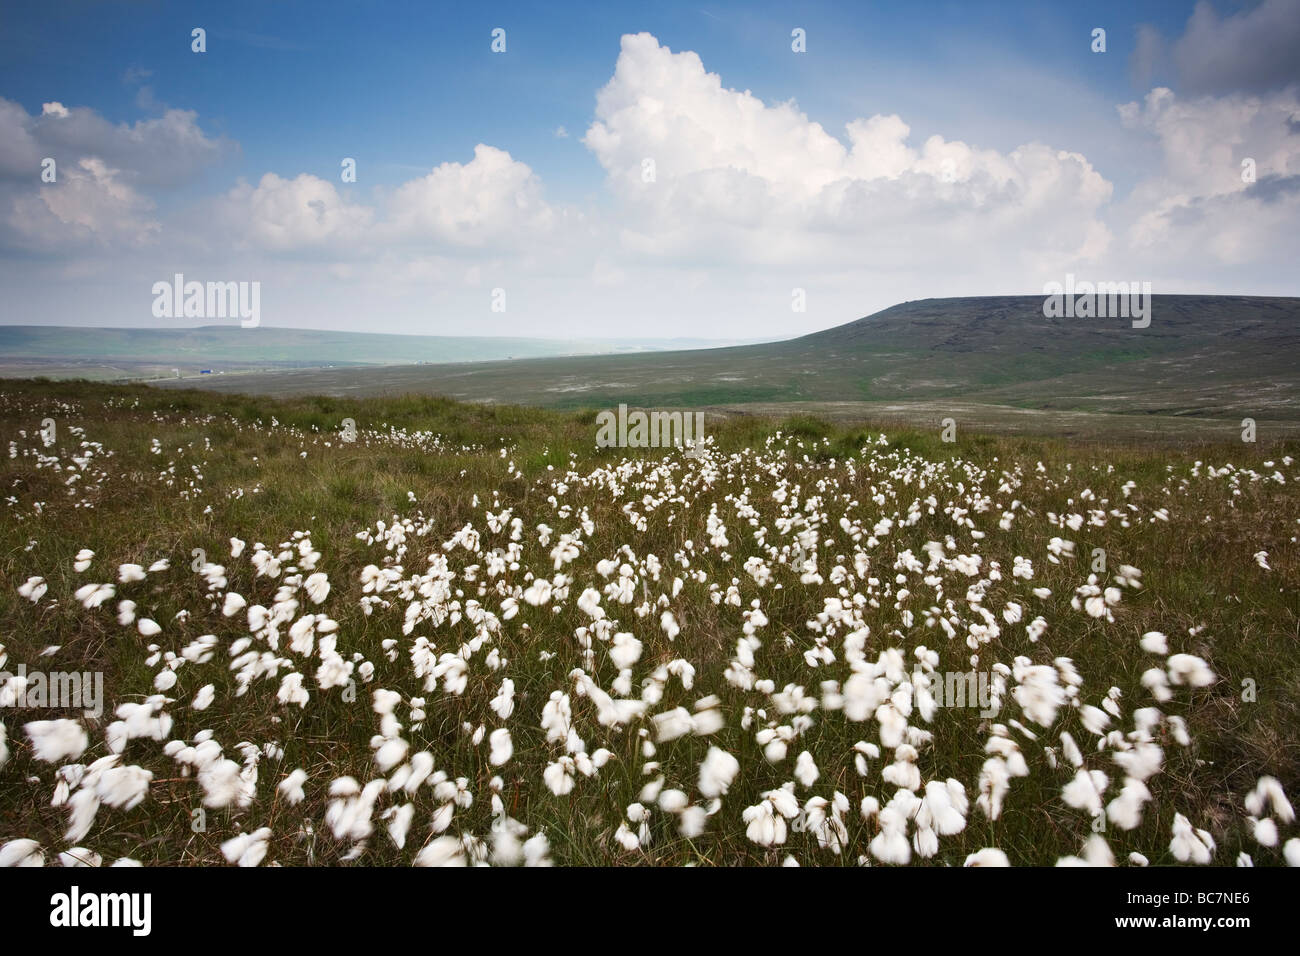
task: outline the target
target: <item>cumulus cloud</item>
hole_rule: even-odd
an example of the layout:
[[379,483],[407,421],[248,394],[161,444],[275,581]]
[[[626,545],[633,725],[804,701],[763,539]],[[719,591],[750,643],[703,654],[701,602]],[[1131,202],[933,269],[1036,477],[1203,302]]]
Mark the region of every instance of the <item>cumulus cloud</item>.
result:
[[[1138,184],[1126,206],[1133,219],[1126,236],[1133,248],[1159,248],[1166,258],[1192,263],[1208,258],[1219,263],[1268,262],[1290,257],[1294,244],[1294,224],[1300,216],[1300,128],[1293,119],[1300,114],[1300,99],[1295,88],[1262,95],[1235,94],[1221,97],[1181,98],[1167,88],[1153,89],[1143,100],[1118,107],[1123,125],[1156,137],[1163,153],[1163,165],[1157,173]],[[1245,161],[1253,162],[1254,182],[1242,174]]]
[[[45,102],[38,114],[29,114],[22,105],[0,97],[0,244],[29,251],[47,252],[87,245],[132,247],[152,243],[160,234],[162,226],[154,217],[154,204],[146,190],[182,182],[233,148],[231,143],[207,136],[198,125],[194,111],[168,110],[163,116],[130,124],[112,124],[87,107],[69,107],[58,101]],[[53,160],[54,182],[42,179],[45,160]]]
[[479,143],[469,163],[445,162],[389,191],[380,191],[369,203],[319,177],[304,173],[289,180],[268,172],[255,186],[242,182],[217,201],[215,216],[238,247],[328,260],[336,276],[352,272],[345,260],[381,267],[388,282],[403,276],[425,279],[447,274],[436,265],[441,258],[498,257],[515,253],[536,255],[535,248],[549,241],[566,216],[545,201],[539,179],[528,165],[512,158],[508,152]]
[[29,164],[33,155],[54,157],[59,164],[72,166],[86,158],[96,158],[120,172],[121,177],[135,187],[173,186],[191,179],[196,173],[233,153],[237,146],[226,139],[207,136],[199,126],[197,112],[170,108],[160,116],[129,123],[113,124],[88,107],[70,107],[58,102],[46,102],[40,114],[30,116],[21,105],[0,98],[0,143],[15,140],[27,147],[18,154],[27,165],[14,165],[11,149],[0,149],[0,175],[39,178],[39,167]]
[[82,158],[74,167],[60,167],[57,182],[34,187],[31,194],[12,196],[4,223],[11,229],[10,241],[19,241],[28,248],[52,250],[69,243],[125,244],[131,246],[146,245],[157,238],[162,226],[153,217],[153,203],[122,181],[120,171],[109,167],[100,158]]
[[476,145],[473,158],[469,163],[444,162],[426,175],[403,184],[394,192],[388,204],[388,234],[393,237],[431,239],[448,245],[474,247],[517,247],[535,241],[555,224],[556,213],[543,198],[540,181],[528,165],[512,158],[508,152],[483,144]]
[[277,251],[284,251],[364,241],[366,232],[373,220],[373,209],[343,198],[332,183],[305,173],[288,180],[273,173],[266,173],[255,187],[243,181],[229,192],[218,205],[218,216],[230,234],[238,236],[241,244]]
[[1109,236],[1097,214],[1113,189],[1082,155],[1031,142],[1005,154],[932,135],[918,147],[909,143],[910,127],[897,115],[879,115],[849,123],[846,145],[790,103],[766,104],[748,91],[729,90],[692,52],[674,53],[645,33],[625,36],[612,79],[597,95],[596,118],[583,139],[606,171],[610,187],[624,203],[623,243],[632,252],[699,262],[869,264],[874,267],[951,265],[959,257],[978,270],[980,250],[998,246],[1025,265],[1041,268],[1102,254]]
[[39,181],[40,167],[43,154],[34,132],[35,121],[21,105],[0,97],[0,180],[25,179],[30,182]]

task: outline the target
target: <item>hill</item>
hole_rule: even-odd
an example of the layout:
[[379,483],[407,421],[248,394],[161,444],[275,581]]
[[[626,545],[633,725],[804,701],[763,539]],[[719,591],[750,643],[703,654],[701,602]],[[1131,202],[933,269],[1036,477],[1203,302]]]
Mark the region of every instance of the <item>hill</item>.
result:
[[1151,326],[1137,330],[1127,318],[1046,318],[1041,296],[929,299],[905,303],[836,328],[782,342],[717,349],[608,356],[539,358],[520,362],[391,367],[380,370],[297,370],[226,378],[201,384],[224,391],[268,395],[387,395],[414,392],[469,400],[566,408],[629,405],[707,408],[726,411],[811,412],[833,418],[933,420],[950,415],[988,427],[1061,432],[1120,429],[1141,434],[1164,432],[1176,418],[1182,427],[1223,432],[1246,417],[1277,423],[1290,434],[1300,421],[1300,298],[1180,295],[1153,297]]

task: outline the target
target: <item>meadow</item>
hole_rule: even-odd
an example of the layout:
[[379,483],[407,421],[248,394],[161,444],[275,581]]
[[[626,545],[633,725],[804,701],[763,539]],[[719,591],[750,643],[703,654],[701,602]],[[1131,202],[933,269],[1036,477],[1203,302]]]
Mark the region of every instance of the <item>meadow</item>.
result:
[[[702,450],[597,448],[595,409],[539,409],[406,395],[369,398],[264,398],[86,383],[0,380],[0,486],[0,777],[0,864],[181,865],[1300,865],[1300,829],[1288,798],[1300,783],[1299,442],[1269,437],[1181,445],[979,433],[960,427],[953,443],[917,425],[708,415]],[[98,672],[106,694],[99,717],[75,707],[22,708],[24,673]],[[953,678],[964,674],[984,699],[952,699]]]

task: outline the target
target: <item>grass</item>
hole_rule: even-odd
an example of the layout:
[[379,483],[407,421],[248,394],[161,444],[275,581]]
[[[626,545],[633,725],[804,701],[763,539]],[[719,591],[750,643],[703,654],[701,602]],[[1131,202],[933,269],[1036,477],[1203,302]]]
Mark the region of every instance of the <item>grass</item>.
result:
[[[177,654],[204,633],[221,640],[214,661],[178,667],[169,740],[210,730],[237,763],[239,741],[282,747],[282,759],[260,758],[255,799],[247,809],[205,809],[202,833],[192,827],[204,792],[150,740],[131,740],[123,757],[154,772],[147,800],[127,812],[104,807],[82,844],[112,860],[204,865],[223,862],[220,844],[238,832],[272,828],[271,858],[287,864],[342,863],[356,845],[329,832],[327,783],[336,777],[377,778],[370,742],[380,725],[369,698],[378,686],[400,691],[403,737],[475,794],[446,832],[488,839],[494,818],[490,780],[498,774],[505,813],[548,838],[555,863],[748,864],[857,862],[878,829],[857,812],[864,795],[886,802],[895,789],[880,779],[887,753],[862,777],[853,764],[854,743],[877,740],[877,725],[819,709],[784,761],[772,765],[742,722],[747,706],[785,724],[770,696],[725,680],[751,600],[760,600],[770,623],[758,631],[757,676],[819,696],[821,680],[847,680],[841,630],[827,640],[837,661],[814,669],[804,659],[834,584],[803,585],[788,559],[794,537],[777,526],[816,497],[830,519],[821,528],[819,572],[856,549],[839,516],[865,528],[934,495],[915,520],[868,549],[878,607],[862,606],[869,661],[887,646],[939,648],[946,670],[968,669],[968,648],[922,620],[936,596],[912,578],[914,625],[905,627],[891,592],[897,557],[953,536],[952,554],[978,549],[1004,573],[986,584],[984,604],[998,612],[1012,599],[1026,605],[1025,620],[980,650],[983,669],[1023,654],[1038,664],[1069,656],[1084,677],[1081,700],[1097,705],[1113,686],[1122,692],[1119,730],[1131,731],[1133,709],[1153,704],[1139,677],[1159,660],[1136,647],[1144,631],[1168,633],[1171,649],[1204,657],[1219,679],[1207,689],[1180,688],[1162,711],[1186,719],[1193,743],[1180,747],[1162,724],[1163,769],[1147,782],[1154,797],[1136,830],[1104,833],[1121,863],[1131,850],[1170,864],[1170,828],[1177,812],[1214,834],[1217,864],[1231,864],[1242,849],[1264,865],[1282,856],[1251,841],[1241,797],[1269,773],[1293,794],[1300,781],[1300,579],[1296,559],[1295,442],[1170,447],[958,432],[957,443],[941,442],[937,429],[845,423],[804,415],[781,422],[750,416],[708,418],[713,467],[693,465],[671,450],[596,449],[592,412],[462,404],[432,397],[270,399],[71,382],[0,381],[0,437],[19,451],[0,462],[7,514],[0,528],[0,636],[7,669],[102,671],[107,697],[104,717],[89,721],[91,760],[105,754],[103,732],[117,704],[146,698],[159,667],[147,645]],[[365,615],[360,570],[387,554],[356,533],[411,518],[403,574],[421,574],[431,553],[446,554],[466,599],[476,595],[464,572],[479,556],[441,545],[469,523],[483,535],[484,551],[507,542],[487,529],[484,514],[510,508],[523,522],[521,567],[503,573],[506,588],[526,588],[528,568],[551,576],[554,540],[589,519],[568,600],[522,610],[470,656],[467,691],[423,690],[408,656],[416,635],[454,653],[477,635],[467,617],[402,633],[404,599]],[[972,801],[965,831],[942,839],[934,863],[958,864],[981,847],[1001,847],[1015,864],[1047,864],[1080,851],[1093,821],[1060,798],[1074,771],[1050,765],[1047,748],[1067,729],[1117,790],[1122,775],[1070,707],[1035,742],[1016,734],[1031,774],[1014,780],[998,821],[974,808],[992,722],[967,709],[939,709],[917,760],[924,780],[957,778]],[[228,648],[249,631],[190,568],[197,555],[227,567],[228,590],[270,607],[282,582],[256,577],[247,555],[230,557],[230,537],[276,549],[306,531],[332,586],[323,610],[339,623],[339,652],[374,664],[374,679],[349,694],[314,687],[314,666],[277,652],[302,670],[313,700],[304,710],[276,702],[277,679],[255,679],[240,696]],[[600,726],[592,700],[575,693],[571,672],[582,667],[607,691],[617,675],[598,639],[588,659],[574,630],[592,623],[574,601],[583,587],[606,585],[592,565],[625,546],[663,562],[661,582],[639,573],[634,604],[602,604],[645,644],[630,696],[656,665],[682,658],[697,668],[693,690],[669,678],[654,714],[716,693],[727,726],[713,735],[668,741],[647,757],[639,719],[618,730]],[[77,711],[0,712],[12,755],[0,771],[0,842],[30,836],[51,852],[66,848],[67,808],[51,806],[55,768],[34,759],[21,725]],[[764,848],[747,839],[743,810],[789,780],[799,751],[813,754],[822,777],[798,799],[841,792],[850,802],[845,853],[823,851],[809,832],[791,832],[782,847]],[[712,745],[738,757],[742,771],[701,836],[681,837],[670,813],[653,812],[650,845],[628,853],[613,842],[627,808],[659,774],[695,799],[696,769]],[[575,729],[590,751],[605,746],[613,755],[601,771],[559,798],[540,783],[544,767],[562,753],[539,725],[543,705],[554,690],[570,693]],[[1071,609],[1070,598],[1089,572],[1095,549],[1104,549],[1111,575],[1122,562],[1142,569],[1144,588],[1125,593],[1111,624]],[[358,863],[406,864],[429,837],[428,821],[443,801],[423,787],[406,849],[397,849],[378,823]],[[83,583],[115,580],[118,564],[166,559],[172,569],[125,586],[100,609],[85,610],[71,595]],[[761,588],[739,568],[749,554],[766,554],[735,507],[751,503],[774,548],[773,583]],[[464,726],[511,729],[514,759],[495,768]],[[1070,532],[1048,519],[1103,506],[1129,515]],[[123,596],[164,629],[152,640],[113,619]],[[291,807],[274,787],[295,766],[310,770],[306,801]],[[516,714],[504,722],[488,706],[504,675],[516,682]],[[36,605],[16,593],[30,575],[44,575],[50,592]],[[1056,535],[1076,542],[1076,557],[1050,564],[1046,544]],[[946,509],[962,506],[987,537],[977,544]],[[682,631],[671,643],[656,625],[661,606],[672,611]],[[729,545],[709,545],[711,506],[727,525]],[[215,684],[215,703],[200,713],[187,704],[203,684]],[[800,500],[785,516],[770,494],[782,484]],[[1033,560],[1033,581],[1011,579],[1014,555]],[[1039,614],[1050,624],[1038,643],[1028,641],[1023,625]],[[83,440],[103,445],[82,469],[71,464]],[[968,580],[957,575],[944,589],[962,611]],[[54,418],[58,439],[46,450],[37,435],[44,418]],[[72,563],[82,547],[96,552],[91,570],[77,574]],[[475,598],[500,615],[500,595],[490,587]],[[491,647],[510,663],[498,673],[483,664]],[[343,418],[356,421],[358,441],[339,441]],[[426,697],[424,721],[409,718],[411,697]],[[716,600],[735,580],[740,606]],[[996,521],[1016,501],[1016,519],[1006,531]],[[548,545],[538,542],[538,523],[556,529]],[[1050,598],[1026,598],[1030,585],[1051,588]],[[644,597],[654,609],[642,619],[632,610]],[[1206,464],[1235,470],[1211,478]],[[1252,557],[1267,550],[1269,572]]]

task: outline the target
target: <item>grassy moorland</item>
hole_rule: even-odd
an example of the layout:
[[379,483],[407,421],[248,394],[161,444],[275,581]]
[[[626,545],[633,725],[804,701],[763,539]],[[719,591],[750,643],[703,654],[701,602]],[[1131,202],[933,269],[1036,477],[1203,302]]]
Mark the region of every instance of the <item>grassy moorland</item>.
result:
[[[0,690],[0,858],[54,862],[58,855],[159,864],[285,863],[833,864],[1144,863],[1276,864],[1300,858],[1300,829],[1284,796],[1300,786],[1299,442],[1239,441],[1180,447],[971,434],[795,419],[708,418],[708,449],[595,449],[594,413],[466,404],[425,397],[268,399],[73,383],[1,381],[4,518],[0,532],[0,671],[103,673],[103,714],[18,708],[15,677]],[[969,671],[988,695],[973,706],[941,690]]]
[[[1130,318],[1045,318],[1042,296],[965,297],[907,302],[839,326],[791,340],[727,348],[647,354],[555,357],[481,363],[390,366],[378,375],[373,370],[305,368],[159,384],[281,397],[310,395],[394,396],[406,393],[437,394],[472,402],[519,403],[566,410],[617,405],[705,408],[717,412],[759,408],[776,415],[813,414],[838,420],[897,422],[915,427],[950,415],[984,429],[1094,438],[1118,433],[1145,440],[1231,440],[1245,417],[1268,423],[1273,436],[1300,437],[1300,300],[1294,297],[1163,295],[1153,297],[1149,327],[1134,329]],[[258,330],[230,330],[229,338],[256,342]]]

